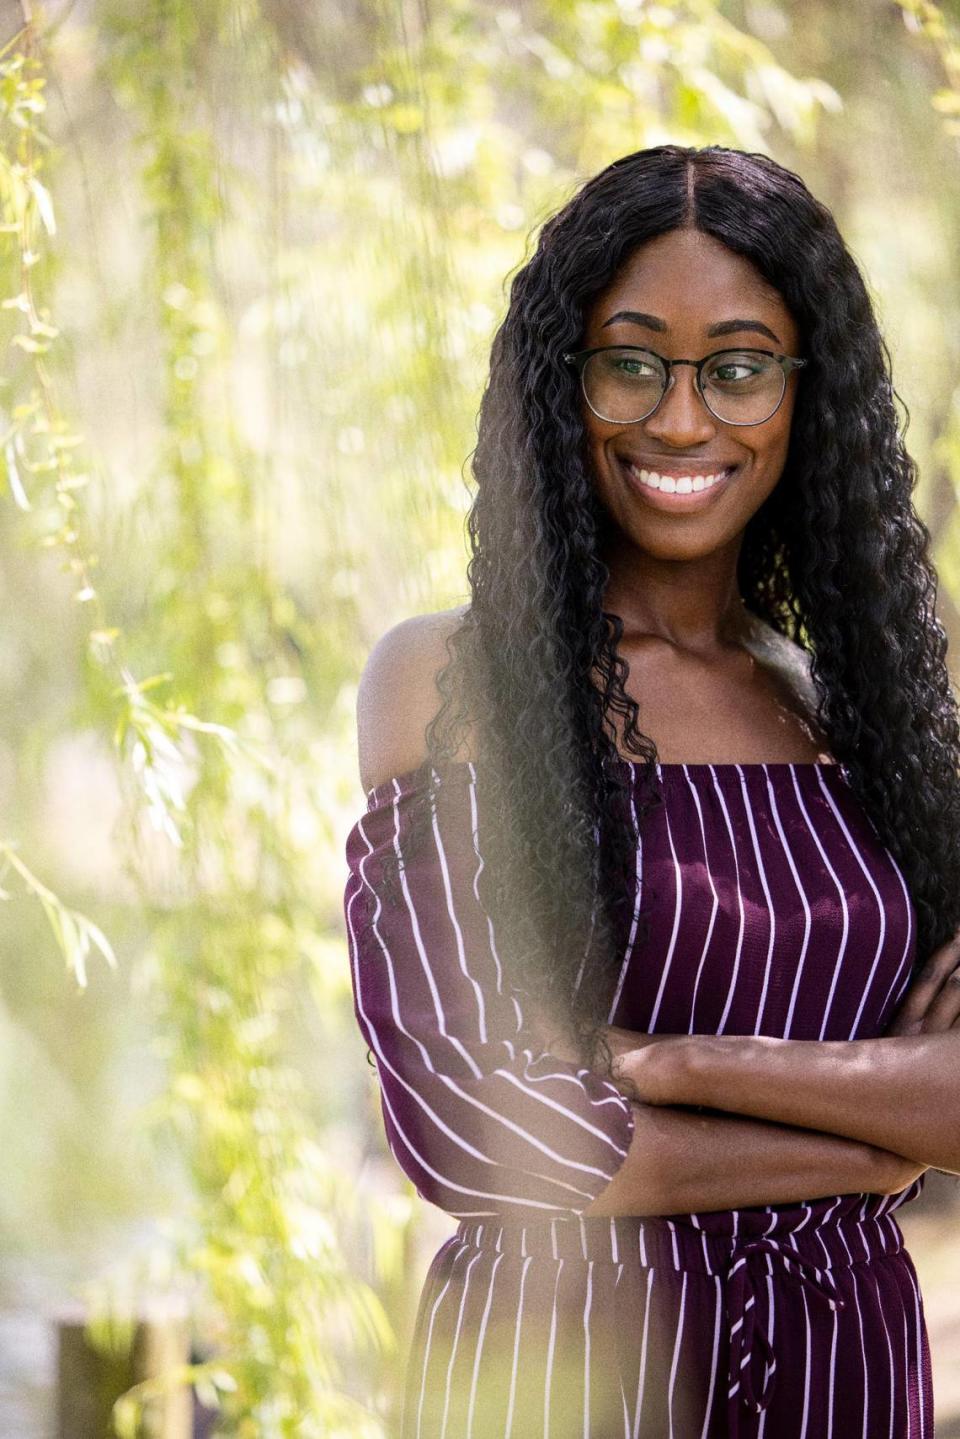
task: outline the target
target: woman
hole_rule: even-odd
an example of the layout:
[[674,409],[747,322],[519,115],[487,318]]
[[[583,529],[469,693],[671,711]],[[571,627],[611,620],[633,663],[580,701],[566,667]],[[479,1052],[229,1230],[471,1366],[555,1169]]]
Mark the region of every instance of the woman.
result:
[[389,1146],[420,1194],[461,1221],[430,1266],[409,1351],[402,1439],[766,1435],[771,1439],[933,1435],[930,1364],[920,1291],[893,1212],[919,1193],[927,1166],[960,1173],[960,941],[960,744],[925,528],[911,506],[915,470],[898,433],[887,354],[861,277],[828,212],[795,176],[762,155],[662,145],[623,158],[592,179],[544,227],[495,339],[474,464],[469,606],[399,624],[373,649],[358,701],[360,768],[369,806],[348,837],[345,905],[358,1023],[376,1059]]

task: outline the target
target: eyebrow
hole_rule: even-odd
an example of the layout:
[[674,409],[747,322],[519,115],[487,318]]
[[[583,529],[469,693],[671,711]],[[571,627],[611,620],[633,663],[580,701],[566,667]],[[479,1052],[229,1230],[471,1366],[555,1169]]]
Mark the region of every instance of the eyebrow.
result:
[[[714,324],[707,331],[708,337],[718,336],[745,331],[753,331],[764,335],[778,343],[782,343],[777,335],[768,327],[759,321],[742,318],[735,318]],[[618,312],[603,322],[602,328],[623,321],[639,325],[657,332],[664,332],[668,328],[665,321],[648,313],[626,310]]]

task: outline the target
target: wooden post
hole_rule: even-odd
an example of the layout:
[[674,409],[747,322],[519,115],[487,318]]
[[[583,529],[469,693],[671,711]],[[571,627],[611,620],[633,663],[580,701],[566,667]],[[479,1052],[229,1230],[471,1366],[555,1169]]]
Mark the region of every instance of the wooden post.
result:
[[[172,1366],[189,1363],[189,1325],[185,1305],[176,1301],[153,1302],[136,1312],[126,1337],[118,1333],[109,1343],[99,1348],[87,1330],[88,1313],[79,1304],[60,1309],[55,1317],[58,1331],[58,1368],[57,1439],[114,1439],[111,1411],[115,1400],[135,1383],[157,1377]],[[147,1402],[138,1435],[146,1439],[191,1439],[193,1428],[193,1394],[190,1385],[181,1385]]]

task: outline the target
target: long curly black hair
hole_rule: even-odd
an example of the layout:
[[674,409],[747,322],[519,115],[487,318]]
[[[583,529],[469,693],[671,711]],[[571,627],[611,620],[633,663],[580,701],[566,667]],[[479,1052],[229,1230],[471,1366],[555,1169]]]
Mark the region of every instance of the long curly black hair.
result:
[[[428,758],[440,766],[453,755],[468,723],[484,797],[486,896],[517,986],[568,1021],[568,1031],[595,1062],[615,987],[640,822],[655,802],[655,744],[637,728],[638,705],[625,694],[626,663],[617,655],[623,622],[602,608],[609,573],[601,557],[604,520],[585,459],[577,376],[560,358],[581,344],[585,310],[635,248],[671,229],[694,226],[749,260],[782,297],[798,325],[807,367],[797,391],[788,454],[780,481],[745,529],[737,567],[745,607],[808,651],[819,702],[815,718],[881,838],[899,861],[916,907],[918,964],[954,933],[960,920],[960,788],[957,707],[945,663],[946,635],[935,613],[937,577],[928,553],[930,534],[911,503],[917,473],[898,426],[889,360],[863,279],[830,213],[797,176],[765,156],[726,148],[662,145],[623,156],[585,184],[541,229],[535,251],[512,280],[508,311],[495,336],[472,464],[477,490],[468,518],[470,599],[438,681],[443,704],[427,731]],[[622,743],[635,758],[632,772],[615,745],[614,714],[623,719]]]

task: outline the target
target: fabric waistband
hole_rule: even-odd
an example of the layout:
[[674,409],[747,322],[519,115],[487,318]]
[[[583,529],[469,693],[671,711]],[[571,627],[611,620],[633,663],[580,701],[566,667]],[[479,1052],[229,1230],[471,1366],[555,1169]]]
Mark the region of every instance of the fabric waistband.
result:
[[693,1215],[681,1218],[620,1216],[614,1217],[559,1216],[529,1223],[497,1218],[459,1222],[454,1239],[473,1247],[512,1254],[619,1264],[627,1261],[651,1268],[666,1268],[709,1275],[724,1275],[745,1246],[766,1240],[778,1248],[822,1269],[841,1268],[901,1252],[904,1246],[903,1235],[893,1213],[832,1215],[830,1210],[815,1215],[812,1210],[796,1222],[785,1226],[783,1214],[758,1211],[746,1215],[740,1210],[736,1231],[723,1235],[708,1234]]

